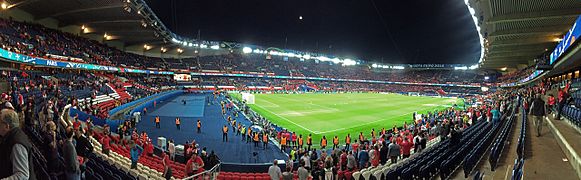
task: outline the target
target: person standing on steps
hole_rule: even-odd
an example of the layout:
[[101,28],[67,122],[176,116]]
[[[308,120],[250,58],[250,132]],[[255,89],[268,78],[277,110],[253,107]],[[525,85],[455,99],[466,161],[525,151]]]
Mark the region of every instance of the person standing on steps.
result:
[[537,137],[541,136],[542,128],[543,124],[543,120],[545,116],[546,111],[545,110],[545,103],[541,98],[541,94],[537,94],[533,100],[530,111],[529,111],[532,116],[533,114],[533,119],[536,127],[537,133]]
[[180,130],[180,127],[181,121],[179,117],[176,117],[175,123],[176,125],[177,130]]

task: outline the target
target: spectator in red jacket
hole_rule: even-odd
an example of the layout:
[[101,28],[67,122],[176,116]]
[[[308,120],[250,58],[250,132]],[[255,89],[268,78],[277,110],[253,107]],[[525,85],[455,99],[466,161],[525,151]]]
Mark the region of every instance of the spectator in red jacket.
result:
[[103,136],[100,140],[102,145],[102,152],[107,155],[109,155],[110,147],[110,142],[111,138],[109,137],[109,133],[108,131],[104,131]]
[[410,157],[411,151],[412,146],[413,148],[413,143],[411,143],[407,137],[404,137],[403,141],[400,146],[401,146],[402,150],[402,156],[403,158],[407,158]]
[[198,156],[199,155],[194,153],[188,161],[187,161],[185,169],[185,172],[187,176],[191,176],[193,175],[204,171],[204,163],[202,159]]

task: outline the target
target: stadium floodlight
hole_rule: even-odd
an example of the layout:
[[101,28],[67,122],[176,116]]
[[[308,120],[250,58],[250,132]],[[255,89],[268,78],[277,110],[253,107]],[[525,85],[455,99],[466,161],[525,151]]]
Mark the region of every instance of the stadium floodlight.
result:
[[[343,65],[348,66],[355,65],[358,63],[356,61],[349,59],[345,59],[344,58]],[[335,59],[337,59],[336,57]]]
[[3,10],[4,8],[4,10],[9,8],[9,5],[5,2],[4,2],[0,5]]
[[467,67],[471,70],[477,69],[479,65],[478,64],[474,64],[476,65],[473,65],[469,67]]
[[82,25],[81,28],[81,30],[85,30],[86,29],[85,25]]
[[374,68],[377,68],[378,66],[378,65],[374,63],[375,64],[372,64],[373,69]]
[[503,71],[506,71],[507,69],[507,67],[504,67],[499,70]]
[[331,59],[327,57],[323,56],[319,56],[315,58],[321,61],[331,61]]
[[403,66],[394,66],[391,68],[395,69],[399,69],[402,70],[406,68]]
[[219,49],[219,45],[214,45],[209,47],[212,49],[217,50]]
[[242,49],[243,53],[247,54],[252,52],[252,49],[249,47],[245,47]]
[[465,66],[461,66],[463,67],[454,67],[455,70],[466,70],[469,68]]
[[175,43],[180,43],[180,41],[175,38],[172,38],[171,41]]
[[150,50],[152,47],[152,46],[145,44],[144,44],[143,48],[146,50]]
[[188,46],[191,47],[194,45],[190,42],[189,44],[188,42]]
[[179,54],[183,53],[183,50],[180,48],[178,48],[177,51]]
[[485,76],[484,78],[485,80],[489,80],[491,78],[489,76]]
[[209,47],[205,44],[200,44],[200,48],[203,48],[204,49]]
[[308,54],[306,54],[302,57],[305,59],[310,59],[312,57]]

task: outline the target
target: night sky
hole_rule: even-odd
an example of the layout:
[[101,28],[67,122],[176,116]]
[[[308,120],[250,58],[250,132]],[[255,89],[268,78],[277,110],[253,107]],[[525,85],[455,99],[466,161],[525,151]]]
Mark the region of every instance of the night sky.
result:
[[[212,0],[204,1],[182,0],[145,0],[148,4],[169,29],[181,36],[196,38],[199,29],[203,40],[231,41],[269,47],[285,48],[311,52],[319,52],[346,58],[355,58],[370,61],[389,63],[451,63],[474,64],[478,62],[480,51],[478,35],[468,11],[462,0],[415,0],[399,1],[377,0],[294,0],[290,1],[260,0]],[[304,18],[299,21],[299,15]]]

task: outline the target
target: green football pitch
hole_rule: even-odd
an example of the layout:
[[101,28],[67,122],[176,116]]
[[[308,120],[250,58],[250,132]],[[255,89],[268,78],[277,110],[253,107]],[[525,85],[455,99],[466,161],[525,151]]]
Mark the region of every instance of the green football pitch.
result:
[[[396,94],[362,93],[338,93],[336,94],[255,94],[255,104],[250,104],[249,107],[273,123],[284,128],[302,135],[306,138],[307,134],[312,134],[313,138],[313,144],[318,146],[320,139],[324,134],[330,143],[335,135],[339,136],[340,144],[344,144],[344,137],[349,133],[354,141],[358,136],[360,131],[368,138],[373,127],[378,134],[382,128],[391,129],[393,125],[402,126],[405,120],[411,124],[413,112],[424,113],[449,107],[455,104],[461,105],[462,101],[455,98],[447,98],[416,96],[408,96]],[[240,94],[231,94],[236,98],[240,98]]]

